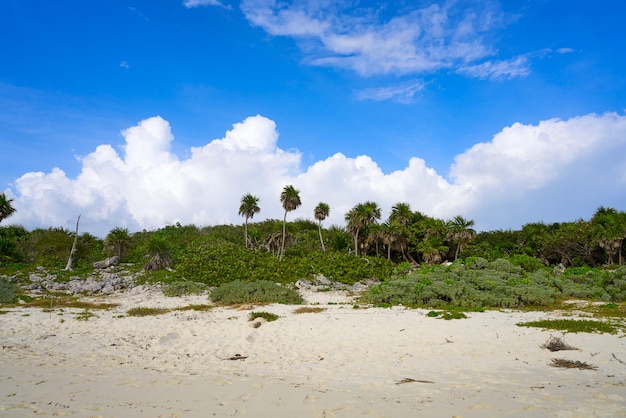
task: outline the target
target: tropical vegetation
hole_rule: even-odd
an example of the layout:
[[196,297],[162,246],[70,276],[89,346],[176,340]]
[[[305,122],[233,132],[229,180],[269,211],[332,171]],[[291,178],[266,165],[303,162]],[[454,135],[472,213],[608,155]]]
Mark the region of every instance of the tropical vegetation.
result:
[[[298,218],[288,222],[287,215],[301,206],[300,191],[290,184],[279,193],[284,215],[282,220],[249,221],[260,211],[258,197],[248,193],[240,199],[239,213],[244,219],[243,225],[219,225],[203,227],[177,224],[152,231],[132,232],[122,227],[113,228],[104,239],[60,228],[38,228],[30,231],[19,225],[0,225],[0,292],[5,300],[14,300],[18,284],[39,267],[63,276],[61,272],[75,241],[74,268],[77,274],[93,271],[93,263],[113,255],[143,271],[145,280],[166,281],[171,294],[210,290],[211,297],[219,297],[221,289],[243,294],[280,293],[279,301],[290,299],[268,283],[289,290],[296,281],[321,275],[347,286],[366,280],[378,281],[363,296],[361,303],[383,306],[398,304],[446,309],[479,309],[485,307],[509,307],[545,306],[565,298],[595,299],[611,303],[626,301],[626,267],[624,262],[626,229],[626,212],[600,206],[590,219],[548,224],[541,222],[527,224],[516,230],[474,231],[474,221],[459,215],[447,220],[435,218],[411,209],[410,204],[399,202],[391,207],[387,219],[382,219],[382,208],[374,201],[359,202],[345,214],[346,227],[334,225],[326,227],[321,223],[330,215],[330,205],[319,201],[312,214],[313,219]],[[4,219],[14,213],[11,200],[0,194],[0,214]],[[261,287],[249,289],[248,284]]]

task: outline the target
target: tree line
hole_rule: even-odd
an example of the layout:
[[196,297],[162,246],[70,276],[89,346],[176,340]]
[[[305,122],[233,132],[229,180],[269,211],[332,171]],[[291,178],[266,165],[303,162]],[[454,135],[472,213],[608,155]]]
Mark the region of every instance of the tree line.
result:
[[[287,223],[288,214],[301,206],[300,191],[291,185],[284,187],[279,196],[284,212],[283,221],[271,220],[254,223],[250,222],[260,211],[260,198],[247,192],[241,199],[238,214],[244,218],[244,225],[219,225],[201,228],[180,225],[165,227],[156,231],[145,231],[132,233],[125,228],[115,227],[103,241],[87,233],[81,234],[78,243],[76,257],[88,263],[94,258],[115,254],[121,259],[142,260],[150,270],[172,266],[178,257],[190,246],[209,240],[214,243],[225,241],[240,245],[251,251],[268,251],[281,260],[288,254],[296,256],[312,251],[346,252],[364,258],[375,256],[387,258],[397,264],[405,262],[432,265],[472,256],[482,257],[490,260],[504,258],[541,265],[561,264],[568,266],[623,265],[626,212],[604,207],[598,208],[591,219],[549,224],[541,222],[525,224],[520,230],[497,230],[477,233],[473,228],[474,222],[459,215],[449,220],[438,219],[413,210],[408,203],[400,202],[392,206],[389,217],[382,221],[380,207],[376,202],[368,201],[357,204],[345,214],[346,227],[332,226],[324,229],[322,222],[330,215],[330,206],[324,202],[319,202],[312,213],[314,221],[300,218]],[[31,262],[45,256],[52,260],[66,259],[75,233],[59,228],[25,230],[21,225],[0,226],[0,263]],[[11,200],[0,192],[0,223],[16,212]],[[63,257],[55,252],[66,252]]]

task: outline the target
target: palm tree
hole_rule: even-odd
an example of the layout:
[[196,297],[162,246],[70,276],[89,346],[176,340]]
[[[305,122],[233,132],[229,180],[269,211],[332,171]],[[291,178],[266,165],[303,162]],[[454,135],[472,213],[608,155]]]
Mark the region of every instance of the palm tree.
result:
[[614,255],[618,255],[618,263],[622,265],[621,250],[624,238],[626,238],[626,212],[620,212],[612,208],[608,208],[600,207],[591,219],[591,223],[595,231],[595,236],[600,247],[606,252],[609,258],[609,264],[614,264]]
[[283,191],[281,192],[280,199],[282,205],[285,211],[283,223],[283,234],[279,259],[281,262],[284,253],[284,249],[286,236],[286,219],[287,213],[296,209],[301,205],[301,200],[299,194],[299,190],[295,189],[293,185],[289,185],[284,187]]
[[381,210],[375,202],[367,201],[368,202],[358,204],[354,207],[344,216],[348,224],[347,229],[352,234],[354,239],[355,255],[359,256],[359,249],[358,240],[360,231],[364,229],[369,225],[376,223],[381,217]]
[[405,245],[408,249],[408,238],[409,234],[408,231],[409,225],[414,218],[414,214],[411,209],[409,204],[400,202],[394,205],[390,214],[388,222],[390,226],[390,231],[394,236],[392,241],[398,243],[404,260],[406,260]]
[[447,227],[449,232],[449,236],[452,241],[457,243],[457,246],[454,259],[456,260],[463,246],[473,239],[476,235],[476,231],[470,227],[474,226],[474,220],[467,220],[460,215],[457,215],[451,220],[447,222]]
[[8,199],[5,193],[0,193],[0,222],[5,219],[12,215],[16,212],[16,209],[12,206],[11,202],[12,203],[14,199]]
[[259,198],[249,193],[242,197],[241,202],[239,209],[239,215],[245,217],[245,225],[244,229],[245,241],[246,248],[250,247],[249,246],[248,229],[248,220],[253,218],[254,214],[260,212],[260,207],[258,206]]
[[125,254],[126,250],[130,248],[132,243],[131,238],[129,234],[129,230],[126,228],[116,227],[111,230],[105,239],[105,244],[112,253],[118,257],[121,262]]
[[318,223],[318,228],[321,245],[323,251],[325,252],[325,248],[321,230],[321,225],[322,221],[326,219],[329,215],[330,210],[329,205],[321,201],[314,209],[314,216]]
[[398,224],[402,226],[407,226],[411,220],[413,216],[413,212],[412,212],[409,204],[400,202],[394,205],[392,209],[391,213],[389,217],[389,220]]

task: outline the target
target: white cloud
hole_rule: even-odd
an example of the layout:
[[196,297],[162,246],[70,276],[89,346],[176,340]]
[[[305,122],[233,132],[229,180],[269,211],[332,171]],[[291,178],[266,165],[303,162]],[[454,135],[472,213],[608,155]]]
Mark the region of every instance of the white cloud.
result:
[[243,222],[237,214],[240,197],[249,192],[260,197],[261,212],[254,220],[281,219],[283,212],[279,199],[280,192],[287,183],[300,189],[303,205],[289,217],[313,218],[313,208],[322,200],[330,204],[332,214],[325,223],[343,225],[345,213],[357,203],[372,199],[380,205],[385,217],[393,204],[403,201],[426,214],[446,219],[458,214],[474,219],[479,229],[517,228],[525,223],[539,221],[563,221],[589,217],[601,205],[626,209],[626,195],[620,191],[626,189],[626,116],[609,113],[602,115],[591,114],[566,120],[551,119],[533,125],[515,124],[504,129],[487,142],[477,144],[456,158],[447,179],[427,166],[424,160],[414,157],[404,169],[385,174],[370,156],[348,157],[339,153],[303,169],[299,151],[278,148],[278,132],[273,121],[257,115],[235,124],[223,137],[191,150],[189,158],[181,159],[170,151],[174,137],[168,122],[157,115],[121,132],[126,142],[121,155],[111,145],[102,145],[80,160],[83,169],[72,179],[57,167],[49,173],[36,172],[24,174],[7,193],[15,198],[16,213],[10,220],[30,228],[56,226],[72,228],[79,213],[83,230],[103,236],[115,226],[125,226],[133,230],[152,229],[175,223],[203,225]]
[[362,100],[372,100],[377,101],[392,100],[401,103],[412,103],[416,94],[424,90],[425,84],[420,81],[414,81],[400,85],[377,88],[366,89],[358,93],[357,97]]
[[474,78],[498,80],[525,77],[530,74],[530,66],[527,58],[523,56],[519,56],[510,60],[498,61],[489,61],[474,65],[463,66],[458,68],[457,72]]
[[217,6],[226,7],[218,0],[184,0],[183,5],[187,8],[191,8],[203,6]]
[[120,67],[124,68],[125,69],[129,69],[130,67],[130,66],[127,61],[123,61],[120,63]]
[[[352,3],[307,1],[287,3],[270,0],[243,0],[241,8],[251,24],[262,28],[271,35],[292,37],[300,41],[308,63],[350,69],[364,76],[387,74],[399,75],[432,73],[444,69],[467,69],[461,72],[471,77],[480,76],[485,72],[513,77],[524,76],[525,72],[511,67],[520,64],[516,59],[501,60],[495,59],[496,51],[487,39],[489,34],[502,26],[503,16],[496,2],[482,2],[479,7],[470,7],[466,3],[446,2],[421,8],[404,9],[406,13],[389,18],[384,17],[385,7],[370,9],[359,7],[350,8]],[[484,65],[480,71],[478,65]]]

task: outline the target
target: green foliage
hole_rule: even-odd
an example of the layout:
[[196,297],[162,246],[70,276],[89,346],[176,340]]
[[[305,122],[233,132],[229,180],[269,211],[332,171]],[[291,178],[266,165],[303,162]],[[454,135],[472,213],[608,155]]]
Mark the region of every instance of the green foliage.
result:
[[512,264],[519,266],[525,271],[529,272],[533,272],[541,269],[545,267],[545,266],[538,258],[534,257],[524,254],[515,254],[510,257],[509,260]]
[[487,268],[489,264],[488,260],[482,257],[474,256],[470,257],[465,258],[465,264],[468,269],[477,270],[483,269]]
[[518,326],[529,327],[538,327],[546,329],[556,330],[575,333],[580,332],[593,333],[597,332],[615,334],[618,330],[616,326],[610,323],[593,320],[567,319],[556,319],[554,320],[546,320],[526,322],[517,324]]
[[[372,287],[362,295],[362,302],[379,306],[388,306],[400,304],[413,307],[451,308],[470,308],[485,307],[508,308],[552,305],[557,299],[570,298],[591,298],[610,301],[626,301],[626,267],[615,271],[589,270],[583,274],[572,274],[556,275],[545,269],[525,273],[517,266],[512,265],[508,260],[501,259],[490,263],[488,267],[483,269],[463,269],[455,263],[448,267],[422,268],[406,277],[392,279]],[[477,259],[473,258],[465,265],[475,265]]]
[[381,257],[371,257],[367,259],[358,258],[345,253],[331,251],[323,252],[318,250],[310,251],[299,256],[286,256],[281,263],[268,252],[246,249],[245,247],[227,242],[222,242],[215,245],[201,245],[189,250],[186,254],[182,256],[176,268],[178,273],[187,280],[198,281],[211,286],[216,286],[236,280],[251,282],[262,280],[267,280],[280,283],[288,283],[320,274],[346,284],[351,284],[364,279],[374,278],[385,279],[390,277],[393,266],[391,262]]
[[271,322],[276,320],[280,317],[279,316],[275,314],[267,312],[260,311],[258,312],[253,312],[249,314],[249,321],[253,321],[258,318],[262,318],[266,320],[267,322]]
[[489,268],[491,269],[508,273],[518,273],[522,270],[520,266],[515,265],[510,261],[503,258],[499,258],[489,263]]
[[445,320],[460,319],[466,319],[467,317],[463,312],[457,311],[429,311],[426,316],[429,317],[436,318],[440,318]]
[[295,290],[284,287],[269,281],[259,281],[251,283],[237,280],[232,282],[224,284],[214,289],[210,293],[210,297],[213,302],[222,305],[227,305],[251,303],[260,304],[272,303],[293,304],[300,304],[303,300],[299,293]]
[[12,304],[17,303],[18,299],[17,295],[19,291],[19,287],[15,284],[8,281],[0,277],[0,304]]
[[188,295],[196,294],[201,294],[207,290],[207,286],[202,283],[195,282],[189,281],[174,281],[169,283],[163,288],[163,292],[165,296],[172,297],[178,297]]

